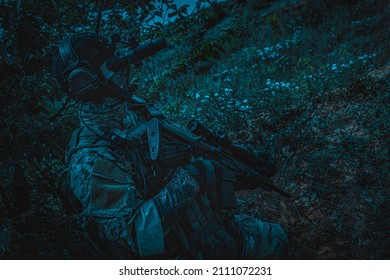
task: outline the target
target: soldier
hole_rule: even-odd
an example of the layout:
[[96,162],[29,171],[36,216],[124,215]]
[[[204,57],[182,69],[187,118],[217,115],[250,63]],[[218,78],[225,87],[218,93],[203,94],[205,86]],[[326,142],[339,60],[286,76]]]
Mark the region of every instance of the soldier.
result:
[[[162,123],[170,124],[159,111],[150,103],[136,96],[126,88],[126,76],[131,64],[166,46],[165,40],[158,40],[132,48],[115,51],[115,43],[95,34],[89,33],[82,33],[65,38],[61,41],[53,60],[53,69],[61,88],[80,102],[80,127],[74,131],[65,157],[69,165],[70,183],[64,190],[78,214],[81,226],[100,248],[104,248],[110,258],[217,259],[247,259],[286,258],[288,241],[285,231],[279,224],[262,221],[248,216],[217,208],[209,195],[211,189],[221,182],[221,166],[218,162],[210,160],[192,160],[176,157],[152,162],[145,135],[150,127],[151,120],[158,120]],[[267,154],[254,154],[260,160],[268,160],[270,176],[274,173],[274,166]],[[122,139],[128,139],[127,144],[123,143]]]

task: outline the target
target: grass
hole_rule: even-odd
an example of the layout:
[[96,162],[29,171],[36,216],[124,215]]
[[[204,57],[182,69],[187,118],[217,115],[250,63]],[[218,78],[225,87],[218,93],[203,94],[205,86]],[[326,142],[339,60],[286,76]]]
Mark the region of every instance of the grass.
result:
[[[383,39],[388,30],[389,17],[383,1],[359,1],[352,5],[341,5],[318,16],[304,17],[312,8],[309,3],[301,9],[293,9],[286,13],[277,12],[270,18],[262,18],[254,12],[241,19],[235,14],[228,28],[243,36],[229,41],[226,53],[221,59],[212,59],[205,73],[191,72],[172,81],[161,93],[161,106],[169,117],[181,124],[192,118],[197,118],[216,130],[226,133],[235,141],[253,146],[258,149],[267,148],[273,150],[280,167],[275,179],[279,186],[293,194],[292,202],[282,202],[279,197],[259,191],[238,193],[242,203],[240,210],[262,218],[279,220],[290,230],[292,251],[291,258],[381,258],[388,257],[389,244],[374,240],[388,240],[384,226],[389,225],[389,217],[382,212],[389,203],[388,189],[389,181],[388,144],[389,100],[388,81],[389,47],[387,41]],[[372,76],[376,70],[383,78],[376,78]],[[280,211],[280,205],[286,206],[289,211]],[[238,23],[245,20],[245,25]]]

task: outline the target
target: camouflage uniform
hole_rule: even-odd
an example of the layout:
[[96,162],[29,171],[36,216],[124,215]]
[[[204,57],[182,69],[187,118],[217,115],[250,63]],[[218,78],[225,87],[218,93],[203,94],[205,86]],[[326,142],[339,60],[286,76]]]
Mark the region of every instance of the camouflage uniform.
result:
[[[68,150],[67,159],[69,163],[70,179],[70,189],[80,203],[81,217],[87,218],[88,224],[93,223],[94,229],[101,240],[117,246],[115,250],[125,252],[121,258],[125,258],[127,252],[129,258],[141,257],[153,258],[238,259],[282,258],[286,256],[288,240],[285,232],[280,225],[266,222],[244,215],[234,215],[230,212],[220,213],[213,208],[207,195],[198,191],[202,188],[186,169],[178,168],[171,173],[165,185],[154,191],[148,184],[142,186],[139,171],[140,164],[136,158],[130,156],[108,139],[98,135],[104,135],[104,130],[115,128],[126,133],[138,124],[146,121],[144,116],[145,106],[134,108],[128,102],[112,98],[105,98],[98,102],[87,102],[80,107],[81,125],[74,133]],[[168,202],[175,207],[160,207]]]

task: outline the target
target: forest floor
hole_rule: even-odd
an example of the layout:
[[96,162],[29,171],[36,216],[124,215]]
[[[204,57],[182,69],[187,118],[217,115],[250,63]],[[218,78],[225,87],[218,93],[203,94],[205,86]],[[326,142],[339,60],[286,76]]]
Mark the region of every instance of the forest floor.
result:
[[[228,134],[233,139],[258,145],[262,139],[253,138],[260,135],[267,137],[274,134],[272,141],[276,151],[275,155],[279,168],[274,180],[276,185],[292,194],[292,200],[287,200],[274,193],[265,192],[261,189],[241,191],[237,193],[238,208],[237,212],[249,214],[258,218],[280,222],[288,231],[290,242],[289,259],[390,259],[390,168],[389,163],[390,99],[390,65],[388,60],[381,61],[377,55],[374,67],[362,67],[359,74],[349,73],[349,79],[334,86],[306,96],[304,102],[292,106],[287,110],[257,112],[251,121],[250,127],[245,124]],[[11,217],[2,218],[0,222],[0,258],[11,259],[97,259],[101,257],[91,250],[83,239],[78,235],[75,220],[65,210],[56,192],[41,186],[35,186],[29,194],[29,206]],[[383,21],[387,16],[385,10],[378,10],[377,14],[353,14],[354,22],[346,29],[343,14],[338,14],[340,21],[329,19],[322,31],[329,29],[329,37],[333,44],[338,44],[339,48],[326,54],[330,56],[347,53],[346,48],[353,49],[363,44],[369,54],[373,51],[388,52],[388,42],[381,41],[389,31]],[[241,1],[253,6],[243,10],[254,23],[265,22],[279,36],[284,13],[294,14],[296,9],[302,10],[301,1],[292,1],[296,4],[283,5],[286,1],[263,1],[277,3],[265,8],[253,1]],[[224,61],[217,61],[218,66],[210,69],[216,73],[213,77],[222,77],[225,68],[246,63],[242,54],[255,52],[257,56],[261,51],[244,45],[236,54],[236,58],[231,57]],[[258,66],[249,61],[244,70],[233,73],[232,79],[241,75],[251,80]],[[313,71],[314,85],[331,76],[316,75],[314,71],[324,68],[318,64]],[[228,16],[211,30],[209,34],[216,34],[233,16]],[[211,85],[210,73],[201,74],[198,85]],[[298,57],[295,69],[299,72],[305,60]],[[348,30],[335,39],[331,33],[343,29]],[[336,77],[335,66],[330,64],[328,72]],[[355,65],[371,58],[361,55]],[[256,42],[250,35],[241,41]],[[339,62],[338,67],[344,67],[348,72],[347,63]],[[265,54],[271,48],[263,48],[261,54]],[[274,62],[269,63],[268,58],[262,58],[268,66]],[[371,27],[372,22],[378,23],[377,29]],[[275,76],[283,68],[274,69]],[[266,135],[259,130],[269,130]],[[365,1],[367,6],[374,1]],[[357,37],[364,38],[358,43]],[[295,44],[293,39],[288,44]],[[321,10],[317,16],[322,17]]]
[[[312,140],[301,144],[282,160],[283,164],[275,179],[282,186],[287,179],[293,195],[291,201],[283,199],[276,195],[260,191],[243,191],[239,194],[241,205],[240,210],[249,214],[281,222],[289,232],[290,242],[290,259],[388,259],[390,255],[390,239],[389,186],[386,178],[374,179],[369,162],[375,157],[386,152],[388,148],[387,137],[376,138],[362,147],[363,152],[358,161],[357,166],[350,162],[348,156],[340,154],[333,158],[330,167],[325,165],[320,168],[315,168],[311,156],[315,152],[326,151],[327,147],[349,144],[341,142],[343,137],[358,137],[363,142],[372,134],[373,119],[361,126],[361,118],[370,115],[372,108],[379,108],[389,103],[389,98],[375,96],[375,87],[385,83],[390,77],[390,64],[367,74],[366,84],[371,90],[353,88],[336,90],[323,96],[309,110],[310,117],[326,116],[328,122],[335,124],[332,128],[305,127],[302,131],[313,130]],[[301,171],[299,176],[286,178],[290,168],[297,168]],[[382,130],[389,130],[389,125],[385,124]],[[365,179],[359,176],[366,172]]]

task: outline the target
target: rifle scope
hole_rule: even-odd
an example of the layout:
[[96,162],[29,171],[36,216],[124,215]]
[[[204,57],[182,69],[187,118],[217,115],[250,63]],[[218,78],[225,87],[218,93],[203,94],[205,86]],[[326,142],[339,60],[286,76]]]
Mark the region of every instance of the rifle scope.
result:
[[148,40],[143,42],[134,48],[126,48],[116,52],[112,57],[107,60],[107,68],[112,71],[117,71],[125,67],[130,64],[138,64],[141,60],[153,55],[159,51],[168,47],[167,42],[165,38],[158,38],[160,39]]
[[229,139],[226,135],[224,136],[220,136],[216,134],[215,134],[211,131],[204,125],[200,122],[194,119],[188,122],[187,127],[188,130],[196,135],[201,136],[202,136],[207,139],[213,141],[215,144],[225,146],[229,146],[231,143]]

